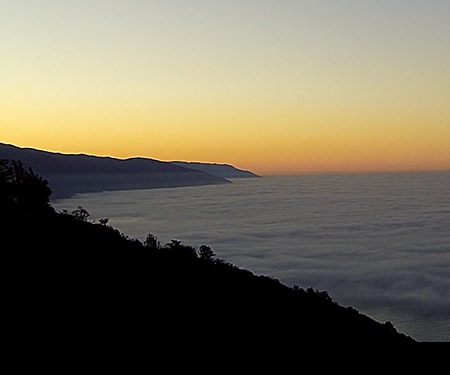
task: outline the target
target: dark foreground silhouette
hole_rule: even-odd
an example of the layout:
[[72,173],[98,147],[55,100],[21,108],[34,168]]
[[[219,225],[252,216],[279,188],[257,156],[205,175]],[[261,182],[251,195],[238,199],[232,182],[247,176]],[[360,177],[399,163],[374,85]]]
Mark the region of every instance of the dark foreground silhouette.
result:
[[0,317],[2,338],[12,343],[52,343],[69,346],[138,343],[177,346],[195,341],[207,346],[224,344],[243,347],[270,346],[284,345],[294,347],[314,342],[389,343],[414,342],[410,338],[398,333],[390,323],[380,324],[350,308],[344,308],[333,302],[326,292],[317,292],[311,289],[290,288],[271,278],[255,275],[216,258],[209,247],[203,246],[198,250],[175,241],[162,247],[154,236],[149,235],[145,243],[130,239],[107,225],[107,219],[98,224],[87,222],[88,212],[80,208],[72,213],[55,213],[48,203],[50,192],[47,181],[15,164],[0,162],[0,263],[2,308]]

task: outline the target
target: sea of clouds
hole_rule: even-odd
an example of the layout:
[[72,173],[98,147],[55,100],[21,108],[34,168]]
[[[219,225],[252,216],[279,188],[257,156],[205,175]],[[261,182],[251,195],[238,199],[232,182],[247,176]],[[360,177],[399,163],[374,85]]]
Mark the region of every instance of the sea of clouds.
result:
[[132,238],[144,239],[147,233],[154,233],[163,243],[176,239],[197,247],[203,244],[210,245],[219,257],[256,273],[272,276],[286,284],[325,290],[340,304],[352,306],[380,321],[391,320],[399,330],[421,340],[450,340],[450,183],[450,174],[446,173],[414,174],[333,175],[325,176],[272,177],[260,179],[236,180],[230,185],[89,194],[81,195],[54,203],[55,208],[72,210],[80,205],[88,209],[94,219],[109,217],[111,224]]

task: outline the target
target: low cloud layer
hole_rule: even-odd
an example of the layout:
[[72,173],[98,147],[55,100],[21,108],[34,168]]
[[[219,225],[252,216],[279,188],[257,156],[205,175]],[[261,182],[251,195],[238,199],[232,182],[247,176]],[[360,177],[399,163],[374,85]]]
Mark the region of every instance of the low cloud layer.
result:
[[163,243],[175,238],[194,246],[205,244],[212,246],[218,257],[259,274],[271,275],[287,284],[326,290],[339,304],[350,305],[380,320],[392,320],[398,328],[420,339],[450,339],[450,226],[450,192],[446,188],[450,182],[450,174],[418,174],[414,175],[319,176],[291,178],[271,178],[239,181],[232,185],[83,195],[55,204],[56,209],[69,209],[81,205],[88,209],[94,218],[109,217],[111,224],[131,237],[143,239],[147,233],[156,234]]

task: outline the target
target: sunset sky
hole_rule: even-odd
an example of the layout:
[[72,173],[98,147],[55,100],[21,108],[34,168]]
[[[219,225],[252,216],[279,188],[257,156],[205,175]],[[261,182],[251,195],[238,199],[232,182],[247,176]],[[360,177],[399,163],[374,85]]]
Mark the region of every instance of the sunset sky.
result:
[[75,0],[0,0],[0,142],[54,151],[126,157],[142,156],[165,160],[183,160],[230,163],[263,174],[291,174],[309,172],[337,172],[450,169],[450,0]]

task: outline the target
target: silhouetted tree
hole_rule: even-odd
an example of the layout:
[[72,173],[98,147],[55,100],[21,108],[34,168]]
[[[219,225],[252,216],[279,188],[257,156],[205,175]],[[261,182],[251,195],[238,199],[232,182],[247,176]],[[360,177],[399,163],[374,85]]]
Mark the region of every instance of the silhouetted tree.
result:
[[205,245],[201,245],[199,249],[199,255],[201,259],[208,261],[212,261],[215,256],[215,254],[211,248],[211,247]]
[[101,218],[100,220],[99,218],[99,223],[104,226],[108,226],[107,225],[109,221],[109,218]]
[[4,184],[10,181],[10,174],[8,168],[8,161],[3,159],[0,159],[0,183]]
[[161,248],[161,245],[157,238],[157,237],[152,234],[148,234],[144,243],[145,248],[151,250],[157,250]]
[[78,220],[85,222],[86,222],[90,215],[88,211],[81,206],[79,206],[76,210],[72,211],[72,215]]
[[2,204],[16,205],[25,210],[34,212],[39,211],[44,211],[49,209],[50,196],[52,192],[48,185],[48,181],[39,176],[30,168],[26,169],[20,161],[10,161],[2,160],[0,163],[0,192]]
[[188,246],[181,244],[181,241],[177,240],[171,240],[171,242],[166,245],[167,249],[173,253],[171,254],[173,254],[181,258],[197,258],[197,254],[195,248],[190,246]]
[[317,291],[311,287],[306,290],[306,292],[310,295],[316,296],[324,301],[328,302],[332,302],[332,298],[330,296],[327,291]]
[[8,161],[6,160],[1,160],[0,158],[0,204],[6,204],[10,196],[11,175],[9,170],[8,167]]

